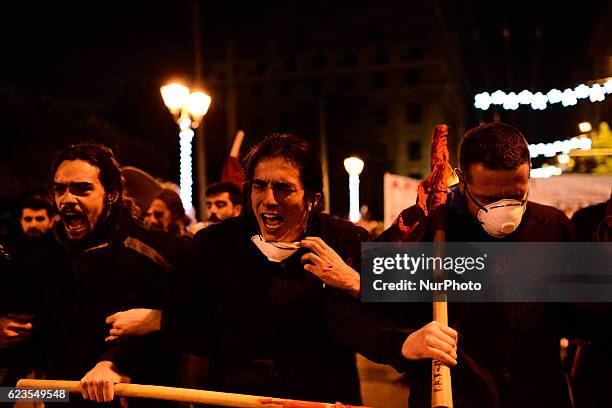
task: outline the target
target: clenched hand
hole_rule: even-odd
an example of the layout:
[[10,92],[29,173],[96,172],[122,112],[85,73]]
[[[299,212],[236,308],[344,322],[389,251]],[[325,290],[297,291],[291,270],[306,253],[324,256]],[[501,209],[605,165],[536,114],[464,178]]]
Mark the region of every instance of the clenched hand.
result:
[[161,322],[161,310],[138,308],[116,313],[106,318],[106,324],[113,324],[109,332],[109,336],[104,339],[107,341],[111,341],[121,336],[136,336],[148,334],[160,330]]
[[26,340],[30,335],[32,327],[32,323],[31,322],[32,316],[28,315],[22,315],[9,314],[0,316],[0,349],[11,347]]
[[360,293],[360,274],[346,264],[340,256],[319,237],[307,237],[299,242],[300,247],[308,248],[311,252],[304,254],[301,259],[305,270],[310,272],[317,276],[327,285],[346,291],[355,297],[359,297]]
[[[84,399],[100,402],[108,402],[114,400],[114,384],[119,383],[130,383],[130,378],[120,373],[115,365],[110,361],[101,361],[81,379],[81,394]],[[126,406],[125,401],[122,401],[122,405]]]
[[457,365],[457,350],[458,334],[455,330],[436,321],[432,321],[415,332],[409,335],[402,347],[402,355],[409,360],[432,359],[437,359],[448,365],[453,366]]

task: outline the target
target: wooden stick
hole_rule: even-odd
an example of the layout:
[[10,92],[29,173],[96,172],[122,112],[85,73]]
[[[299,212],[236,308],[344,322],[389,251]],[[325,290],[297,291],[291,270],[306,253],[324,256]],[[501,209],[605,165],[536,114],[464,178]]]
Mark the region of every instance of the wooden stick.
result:
[[[452,396],[451,377],[450,368],[444,363],[438,360],[432,360],[432,389],[431,408],[453,408]],[[448,318],[447,301],[433,301],[433,319],[448,327]]]
[[230,151],[230,157],[233,157],[238,158],[240,154],[240,149],[245,135],[244,131],[240,130],[236,132],[235,138],[232,147]]
[[[201,390],[138,384],[116,383],[114,387],[115,396],[167,400],[191,403],[209,404],[214,406],[257,408],[265,407],[284,408],[351,408],[349,405],[313,402],[276,398],[229,393]],[[17,382],[17,387],[31,389],[63,389],[73,393],[81,393],[80,381],[22,379]],[[351,407],[355,408],[366,408],[364,407]]]
[[[431,408],[453,408],[450,368],[444,363],[438,360],[432,360],[432,385]],[[448,327],[448,310],[445,292],[434,293],[433,310],[433,319]],[[434,256],[444,257],[445,230],[437,230],[434,234]],[[434,281],[442,281],[444,272],[434,268],[433,275]]]

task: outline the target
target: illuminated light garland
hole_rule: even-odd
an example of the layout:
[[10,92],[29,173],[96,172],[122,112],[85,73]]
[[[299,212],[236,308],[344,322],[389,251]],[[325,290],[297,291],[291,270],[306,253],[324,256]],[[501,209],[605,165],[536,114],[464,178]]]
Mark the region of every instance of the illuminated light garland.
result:
[[549,178],[552,176],[557,176],[562,174],[562,169],[556,166],[547,166],[545,167],[538,168],[534,169],[531,169],[530,173],[530,177],[533,178]]
[[550,143],[546,143],[530,144],[529,147],[530,157],[534,158],[542,155],[546,157],[555,157],[558,153],[567,154],[572,150],[589,150],[592,146],[592,140],[587,137],[575,137],[568,140],[558,141],[560,140]]
[[350,221],[354,222],[358,222],[360,220],[361,216],[359,209],[359,186],[360,182],[358,174],[350,174],[349,177],[349,217]]
[[194,134],[193,130],[188,128],[183,130],[179,133],[180,141],[180,195],[185,211],[190,211],[192,207],[192,187],[193,183],[192,172],[192,141]]
[[596,83],[591,86],[585,84],[581,84],[572,89],[568,88],[562,91],[556,89],[552,89],[545,94],[541,92],[532,93],[531,91],[524,90],[517,94],[513,92],[506,93],[500,90],[495,91],[491,94],[484,92],[474,95],[474,107],[483,110],[488,110],[491,105],[497,105],[502,107],[507,110],[516,110],[521,105],[530,105],[533,110],[544,110],[549,105],[560,103],[565,107],[576,105],[580,99],[587,99],[591,102],[600,102],[605,100],[607,94],[612,94],[612,79],[608,79],[602,84]]

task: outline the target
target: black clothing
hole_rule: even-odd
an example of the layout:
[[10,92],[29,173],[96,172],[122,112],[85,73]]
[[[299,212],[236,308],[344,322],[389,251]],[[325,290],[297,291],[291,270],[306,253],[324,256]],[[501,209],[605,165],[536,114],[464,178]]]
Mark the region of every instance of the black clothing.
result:
[[[28,238],[22,234],[7,248],[3,250],[5,262],[0,267],[0,316],[5,316],[26,322],[34,311],[35,299],[35,292],[32,285],[33,277],[27,275],[27,265],[35,254],[47,247],[54,239],[53,234],[49,232],[40,236]],[[0,350],[0,386],[15,386],[18,379],[23,378],[35,367],[31,342],[25,341],[8,348]]]
[[104,323],[106,317],[117,312],[135,308],[161,309],[169,277],[181,255],[186,252],[185,243],[166,233],[147,231],[129,216],[121,214],[115,217],[110,217],[102,229],[96,233],[94,242],[73,244],[65,238],[63,224],[58,224],[55,229],[56,240],[31,262],[29,276],[36,276],[36,298],[33,337],[48,378],[79,380],[101,360],[109,360],[115,363],[119,370],[132,378],[132,383],[174,385],[176,357],[159,347],[159,334],[125,338],[108,343],[104,341],[110,327]]
[[[229,219],[199,231],[194,240],[194,249],[185,275],[179,285],[179,301],[183,300],[182,311],[164,311],[163,332],[176,333],[191,325],[189,350],[195,354],[211,354],[210,380],[212,388],[221,391],[327,402],[359,403],[359,386],[354,354],[336,342],[325,326],[324,311],[331,288],[324,288],[319,278],[303,269],[300,258],[306,250],[300,250],[280,263],[270,262],[250,239],[260,232],[253,214]],[[367,232],[351,223],[333,218],[324,214],[314,214],[307,235],[320,237],[348,263],[358,269],[360,242],[367,236]]]
[[606,215],[606,211],[610,200],[608,201],[580,209],[574,213],[571,220],[575,226],[577,241],[582,242],[587,242],[597,240],[596,233],[600,224]]
[[[579,306],[585,311],[576,322],[578,329],[576,337],[580,339],[581,346],[580,353],[575,353],[572,371],[575,371],[574,387],[577,408],[597,406],[612,406],[612,351],[609,346],[612,342],[612,303],[597,302],[599,303],[585,303]],[[608,201],[580,209],[571,217],[576,229],[578,241],[600,241],[604,242],[610,240],[610,218],[612,214],[612,207],[609,199]],[[604,265],[592,265],[596,268],[600,268]]]
[[[458,366],[451,368],[454,405],[458,407],[565,407],[570,406],[559,356],[559,340],[562,336],[562,324],[568,305],[548,303],[455,303],[448,304],[450,326],[459,332]],[[545,242],[572,241],[574,237],[572,225],[563,213],[551,207],[529,202],[519,227],[511,234],[501,239],[490,237],[464,206],[459,190],[455,188],[448,196],[446,241],[485,242]],[[410,383],[409,407],[413,408],[430,407],[431,389],[431,360],[410,362],[403,360],[396,340],[390,342],[398,354],[394,359],[383,355],[377,349],[382,341],[357,344],[355,338],[343,336],[344,343],[355,350],[382,363],[390,363],[400,370],[407,370]],[[335,327],[339,330],[355,330],[358,323],[365,330],[369,327],[387,334],[386,338],[397,337],[398,331],[389,322],[381,323],[379,318],[371,318],[369,323],[362,317],[372,313],[370,305],[355,305],[355,313],[346,312],[342,319],[335,317]],[[431,321],[431,304],[407,303],[375,306],[388,309],[387,316],[402,316],[404,320],[396,324],[419,328]],[[429,228],[423,241],[431,241],[434,233]]]
[[34,294],[31,290],[27,292],[27,287],[33,288],[29,284],[35,277],[26,275],[31,272],[30,263],[36,257],[39,252],[44,250],[53,243],[54,239],[53,233],[50,231],[38,237],[28,238],[22,235],[12,243],[8,249],[12,259],[12,266],[10,270],[2,274],[2,282],[4,282],[1,294],[2,298],[0,305],[0,314],[11,313],[23,313],[28,314],[32,313],[34,304]]

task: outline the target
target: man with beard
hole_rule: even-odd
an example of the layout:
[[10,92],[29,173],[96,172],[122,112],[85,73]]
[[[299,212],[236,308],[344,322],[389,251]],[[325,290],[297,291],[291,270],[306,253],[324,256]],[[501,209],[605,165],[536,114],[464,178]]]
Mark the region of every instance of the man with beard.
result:
[[205,192],[206,200],[206,205],[208,216],[207,221],[211,223],[217,223],[225,220],[229,218],[239,216],[242,210],[242,194],[239,187],[234,183],[227,181],[221,181],[208,186]]
[[144,219],[144,227],[151,229],[169,232],[177,236],[184,236],[188,234],[185,228],[185,224],[186,214],[179,194],[172,190],[167,188],[163,188],[151,204],[147,210]]
[[11,307],[12,310],[0,310],[0,313],[10,313],[10,315],[4,315],[0,317],[0,349],[3,345],[21,342],[29,337],[31,326],[28,303],[32,304],[31,296],[25,299],[11,299],[12,288],[21,281],[27,281],[27,278],[16,276],[17,272],[26,261],[41,248],[49,244],[52,237],[49,232],[53,224],[54,211],[50,202],[46,197],[38,195],[30,195],[21,200],[19,208],[20,233],[14,244],[7,248],[15,265],[12,272],[3,274],[2,279],[4,283],[3,298],[3,304]]
[[36,195],[25,198],[21,203],[20,208],[20,223],[23,234],[27,239],[30,239],[42,236],[48,233],[53,225],[53,218],[54,214],[52,205],[46,197]]
[[29,276],[24,276],[23,265],[39,250],[49,244],[53,238],[50,232],[53,222],[54,213],[53,208],[48,198],[40,195],[29,195],[19,202],[19,214],[20,232],[16,240],[7,250],[6,255],[11,257],[10,268],[6,267],[0,274],[2,283],[0,313],[0,366],[2,370],[0,377],[0,384],[14,385],[17,379],[26,375],[31,367],[31,351],[25,342],[30,337],[32,325],[32,309],[34,302],[33,293],[28,293],[24,296],[15,297],[15,289],[29,280]]
[[[133,308],[160,308],[167,279],[183,249],[184,243],[163,232],[148,231],[141,227],[132,214],[129,202],[123,198],[123,185],[119,166],[111,150],[101,145],[84,143],[68,147],[58,154],[52,166],[50,189],[61,219],[54,228],[55,241],[32,261],[30,268],[35,279],[37,298],[34,314],[32,339],[43,364],[48,378],[81,380],[83,399],[101,402],[114,400],[113,384],[131,378],[138,383],[172,384],[175,376],[174,357],[158,349],[156,335],[117,340],[106,339],[105,317],[118,311]],[[155,356],[155,370],[151,369],[151,356]],[[86,403],[77,399],[76,404]]]

